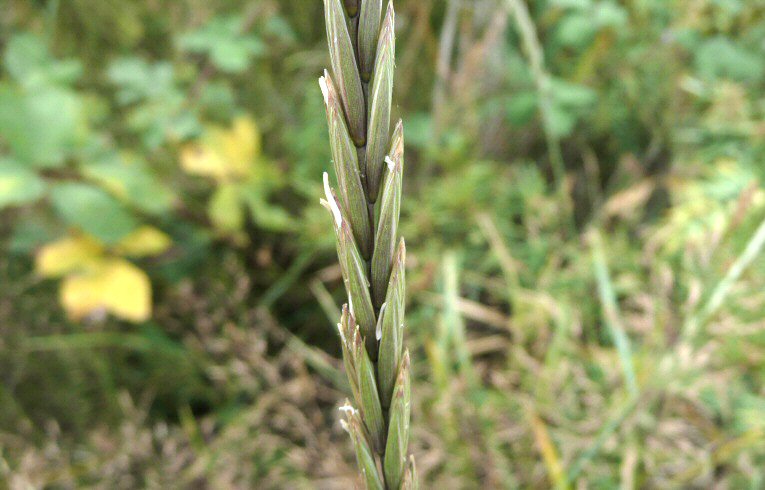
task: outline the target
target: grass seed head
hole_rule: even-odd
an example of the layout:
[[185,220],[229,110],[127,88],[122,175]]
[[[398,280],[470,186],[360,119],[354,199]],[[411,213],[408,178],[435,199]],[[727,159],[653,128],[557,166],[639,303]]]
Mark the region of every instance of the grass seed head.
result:
[[395,49],[394,10],[390,2],[382,19],[382,0],[323,0],[332,73],[325,71],[319,82],[325,105],[338,194],[331,188],[325,172],[323,204],[332,216],[339,262],[348,298],[338,325],[344,364],[357,410],[348,405],[342,408],[345,415],[343,426],[349,433],[355,447],[359,471],[368,488],[392,489],[416,487],[413,462],[407,460],[410,408],[409,354],[403,350],[405,276],[404,272],[405,248],[398,231],[403,175],[403,126],[400,120],[391,135],[390,128]]

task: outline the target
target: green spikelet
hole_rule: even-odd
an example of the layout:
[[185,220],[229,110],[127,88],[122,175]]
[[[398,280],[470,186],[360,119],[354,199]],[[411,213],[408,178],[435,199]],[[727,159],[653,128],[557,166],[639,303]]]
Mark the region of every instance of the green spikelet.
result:
[[405,245],[398,233],[404,166],[404,129],[400,120],[391,135],[390,120],[395,48],[394,8],[390,3],[382,17],[382,0],[324,0],[332,76],[326,71],[319,81],[325,102],[334,168],[337,180],[337,193],[330,187],[328,175],[324,174],[325,199],[321,202],[329,210],[335,232],[338,257],[348,301],[344,306],[338,327],[345,368],[356,408],[346,403],[343,425],[353,440],[360,476],[368,489],[417,489],[414,459],[407,454],[410,417],[410,359],[403,342],[405,303]]

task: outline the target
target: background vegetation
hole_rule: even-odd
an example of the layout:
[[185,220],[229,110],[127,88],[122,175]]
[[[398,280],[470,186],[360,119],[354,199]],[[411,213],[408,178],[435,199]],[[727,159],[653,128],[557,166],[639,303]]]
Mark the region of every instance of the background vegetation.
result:
[[[413,361],[413,450],[425,488],[575,487],[580,488],[761,488],[765,483],[765,227],[765,2],[758,0],[538,0],[398,0],[396,110],[408,129],[403,228],[409,250],[407,335]],[[339,427],[337,408],[346,394],[334,324],[342,296],[329,219],[319,205],[321,171],[330,168],[326,124],[317,79],[327,61],[321,2],[262,0],[5,0],[0,15],[0,480],[11,488],[349,488],[354,480],[351,446]]]

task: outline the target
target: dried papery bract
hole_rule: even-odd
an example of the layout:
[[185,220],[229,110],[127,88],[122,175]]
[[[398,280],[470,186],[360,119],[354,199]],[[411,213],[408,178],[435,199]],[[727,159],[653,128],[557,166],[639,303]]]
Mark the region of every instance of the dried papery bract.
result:
[[344,364],[356,408],[347,403],[342,409],[345,415],[343,425],[351,436],[361,477],[368,489],[417,489],[414,460],[408,453],[410,410],[410,358],[403,344],[405,301],[405,245],[398,233],[404,166],[404,128],[400,120],[391,135],[390,120],[395,51],[394,10],[390,3],[382,17],[382,0],[324,0],[332,74],[326,71],[319,81],[325,103],[334,168],[337,179],[337,193],[330,187],[328,175],[324,174],[324,205],[331,215],[342,276],[348,299],[337,327],[341,343]]

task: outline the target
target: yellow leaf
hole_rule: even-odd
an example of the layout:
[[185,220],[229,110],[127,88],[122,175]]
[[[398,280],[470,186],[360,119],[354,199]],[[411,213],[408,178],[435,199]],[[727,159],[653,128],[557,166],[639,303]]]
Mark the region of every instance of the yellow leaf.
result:
[[201,142],[189,145],[181,151],[181,165],[184,170],[189,173],[213,178],[219,181],[226,181],[249,177],[252,172],[254,162],[260,151],[260,136],[255,122],[246,116],[235,119],[230,129],[215,127],[209,128]]
[[89,267],[99,260],[103,253],[103,247],[94,239],[83,235],[79,236],[67,237],[43,246],[37,253],[35,259],[35,268],[37,273],[46,277],[58,277],[72,271]]
[[171,239],[163,232],[151,226],[141,226],[120,241],[116,246],[115,251],[120,254],[136,257],[151,256],[160,254],[168,249],[171,244]]
[[228,136],[227,141],[226,152],[230,161],[234,162],[243,167],[251,167],[255,159],[259,156],[260,150],[260,136],[258,128],[254,120],[246,116],[241,116],[234,120],[232,129]]
[[565,474],[563,467],[558,456],[558,452],[549,434],[545,423],[531,408],[527,408],[527,414],[530,419],[533,433],[538,449],[542,456],[550,481],[555,484],[555,487],[561,489],[568,489],[569,487],[566,481]]
[[60,301],[70,318],[76,320],[101,312],[107,312],[128,321],[139,322],[147,320],[151,314],[151,287],[149,279],[144,272],[125,260],[119,259],[103,261],[84,273],[70,275],[63,280],[60,290]]
[[226,164],[221,157],[212,149],[207,146],[198,144],[193,144],[188,146],[181,151],[181,166],[187,173],[215,178],[217,180],[226,180],[228,173]]

